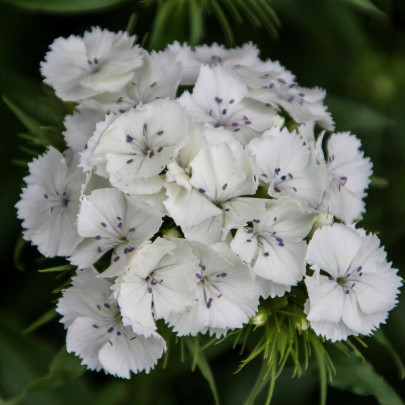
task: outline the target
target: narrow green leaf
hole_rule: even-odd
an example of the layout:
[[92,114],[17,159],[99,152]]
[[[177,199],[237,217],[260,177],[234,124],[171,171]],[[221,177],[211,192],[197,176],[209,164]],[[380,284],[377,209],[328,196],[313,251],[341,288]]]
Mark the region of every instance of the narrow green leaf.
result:
[[[186,342],[190,351],[193,355],[197,366],[208,383],[214,398],[215,405],[220,405],[219,397],[216,386],[214,377],[211,369],[209,365],[203,352],[196,347],[190,339],[186,339]],[[199,342],[195,339],[193,339],[194,342]]]
[[6,104],[13,112],[17,117],[24,125],[28,130],[35,134],[40,134],[40,124],[35,120],[31,117],[29,116],[8,98],[5,96],[3,96],[3,100]]
[[382,17],[388,18],[389,17],[370,0],[344,0],[346,3],[366,12],[370,14],[373,14]]
[[327,387],[327,373],[325,361],[324,350],[322,344],[317,336],[313,335],[312,340],[312,344],[313,350],[315,354],[318,366],[319,373],[320,393],[320,405],[326,405]]
[[262,365],[258,375],[256,379],[256,381],[249,394],[244,403],[244,405],[253,405],[257,397],[261,392],[264,388],[268,381],[267,374],[268,376],[268,366],[267,362],[263,359],[262,360]]
[[243,21],[243,19],[237,8],[236,6],[235,8],[234,0],[223,0],[224,4],[225,4],[229,11],[232,15],[235,22],[238,23],[242,23]]
[[129,1],[129,0],[70,0],[69,1],[63,0],[0,0],[0,2],[14,7],[33,12],[58,14],[92,12],[103,10],[116,7]]
[[53,307],[52,309],[45,313],[38,319],[35,321],[22,332],[24,334],[28,334],[55,318],[58,315]]
[[222,9],[219,4],[215,1],[211,2],[213,9],[225,35],[225,37],[227,41],[230,46],[234,44],[234,38],[233,34],[232,29]]
[[52,361],[47,375],[37,378],[26,387],[22,393],[6,402],[7,405],[18,405],[30,393],[52,389],[60,386],[78,377],[85,372],[86,367],[80,365],[80,359],[71,354],[66,353],[66,347],[63,347],[56,355]]
[[381,329],[374,333],[374,337],[378,343],[382,345],[391,357],[393,360],[398,370],[400,380],[405,378],[405,368],[403,363],[399,355],[385,335]]
[[188,6],[189,8],[190,22],[189,27],[190,25],[190,36],[189,41],[190,45],[196,45],[202,37],[203,33],[203,15],[202,11],[201,6],[197,0],[189,0]]
[[381,189],[386,188],[389,186],[389,182],[386,178],[375,176],[371,176],[370,180],[371,180],[370,186],[372,187]]
[[[14,251],[13,257],[14,259],[14,264],[17,269],[21,271],[24,271],[25,269],[22,258],[25,246],[27,245],[27,243],[21,235],[18,239],[15,246]],[[24,162],[24,167],[26,164],[26,162]]]
[[138,19],[138,15],[136,13],[132,13],[130,17],[127,24],[126,31],[129,35],[132,35],[135,31],[135,27]]
[[377,373],[370,364],[361,360],[360,358],[352,356],[348,357],[340,353],[335,353],[333,359],[337,373],[330,385],[341,390],[349,391],[361,396],[373,395],[378,401],[380,405],[404,405],[404,403],[398,395],[382,376]]
[[54,272],[60,272],[64,271],[73,270],[77,267],[74,266],[69,264],[64,264],[66,265],[57,266],[49,268],[41,269],[40,269],[37,271],[43,273]]

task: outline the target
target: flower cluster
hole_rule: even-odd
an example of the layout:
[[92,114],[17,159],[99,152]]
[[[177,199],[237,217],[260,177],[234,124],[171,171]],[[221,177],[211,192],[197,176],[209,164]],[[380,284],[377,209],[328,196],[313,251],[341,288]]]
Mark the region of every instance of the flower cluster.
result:
[[[333,341],[347,339],[349,335],[369,334],[386,320],[388,311],[394,307],[401,282],[376,237],[354,226],[365,210],[364,200],[371,173],[371,164],[360,149],[360,141],[349,132],[335,133],[333,121],[323,102],[325,92],[317,88],[304,88],[277,62],[260,60],[256,46],[248,44],[230,51],[217,44],[193,48],[175,43],[162,52],[148,52],[135,44],[135,37],[94,28],[82,37],[57,38],[40,67],[45,80],[62,100],[77,103],[74,113],[65,117],[63,134],[68,149],[62,153],[52,148],[29,164],[29,172],[17,209],[25,231],[24,235],[47,257],[64,256],[78,269],[71,286],[65,290],[56,307],[67,330],[67,350],[76,353],[87,367],[129,379],[130,372],[149,371],[167,348],[155,321],[162,320],[179,336],[205,334],[224,336],[229,330],[243,327],[257,313],[259,302],[288,294],[298,284],[308,292],[304,310],[314,332]],[[107,260],[107,265],[101,269],[99,263]]]

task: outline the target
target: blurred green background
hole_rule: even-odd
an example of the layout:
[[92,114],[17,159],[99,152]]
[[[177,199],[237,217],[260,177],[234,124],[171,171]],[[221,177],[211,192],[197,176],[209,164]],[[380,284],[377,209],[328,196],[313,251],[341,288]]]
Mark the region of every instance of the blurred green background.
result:
[[[53,40],[58,36],[80,35],[94,25],[114,30],[124,30],[133,11],[138,15],[135,32],[147,44],[149,40],[161,47],[175,39],[183,41],[190,38],[201,43],[229,43],[231,31],[237,46],[249,41],[258,44],[263,59],[278,60],[296,75],[301,86],[318,86],[327,90],[326,102],[335,120],[337,130],[354,132],[362,141],[365,154],[371,157],[374,167],[374,175],[387,180],[370,189],[367,201],[367,213],[362,225],[369,230],[378,233],[394,265],[405,277],[405,2],[401,0],[375,0],[373,4],[362,0],[274,0],[270,2],[281,24],[274,36],[275,19],[261,27],[243,11],[240,22],[235,21],[227,8],[222,7],[230,27],[215,12],[200,14],[202,21],[189,13],[187,0],[178,1],[179,8],[172,10],[171,18],[165,21],[160,12],[158,23],[154,25],[157,10],[154,3],[164,5],[164,1],[77,0],[66,2],[55,0],[0,0],[0,92],[16,102],[33,97],[37,102],[26,107],[35,115],[36,110],[47,110],[38,95],[40,81],[39,64]],[[32,159],[21,148],[25,142],[16,136],[25,129],[4,103],[0,101],[0,166],[1,188],[0,230],[1,236],[0,253],[2,258],[0,308],[0,397],[7,399],[19,394],[32,380],[47,373],[49,362],[64,343],[64,330],[56,319],[30,334],[23,335],[22,331],[50,308],[57,297],[52,291],[61,284],[52,273],[39,273],[35,270],[42,267],[35,250],[27,246],[24,250],[25,271],[18,270],[14,265],[13,252],[21,231],[14,206],[18,200],[25,169],[13,163],[14,159]],[[129,382],[90,372],[57,389],[28,395],[22,404],[142,404],[209,404],[213,402],[207,383],[198,371],[191,372],[188,362],[180,363],[175,352],[164,371],[160,365],[150,376],[137,375]],[[231,351],[228,344],[216,347],[208,353],[223,404],[240,405],[254,383],[259,364],[253,363],[237,375],[233,374],[240,359],[237,350]],[[316,404],[319,397],[316,370],[314,366],[300,378],[291,379],[291,370],[286,369],[278,380],[272,404]],[[399,378],[393,361],[374,340],[367,338],[368,349],[365,353],[378,372],[386,378],[400,396],[405,397],[405,384]],[[401,357],[405,360],[405,297],[393,312],[383,330]],[[361,397],[329,387],[327,404],[378,404],[373,396]],[[83,9],[79,12],[57,12],[67,4]],[[49,109],[49,124],[56,120]],[[13,7],[24,3],[26,8]]]

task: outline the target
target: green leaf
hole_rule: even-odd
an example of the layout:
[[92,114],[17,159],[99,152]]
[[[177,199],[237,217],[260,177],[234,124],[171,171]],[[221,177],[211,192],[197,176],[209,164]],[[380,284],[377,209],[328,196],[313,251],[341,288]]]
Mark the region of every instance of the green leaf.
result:
[[50,364],[49,373],[42,377],[37,378],[27,386],[21,394],[5,402],[8,405],[17,405],[29,394],[35,392],[53,389],[67,383],[83,374],[86,370],[86,368],[80,364],[80,359],[73,355],[66,352],[66,347],[63,347],[56,355]]
[[375,176],[371,176],[370,180],[371,180],[370,186],[372,187],[381,189],[386,188],[389,186],[389,182],[386,178]]
[[[25,271],[25,269],[22,258],[23,256],[24,249],[27,244],[27,243],[21,235],[18,239],[15,246],[14,251],[13,257],[14,259],[14,264],[17,269],[21,271]],[[24,167],[26,164],[25,162]]]
[[375,371],[371,365],[358,357],[350,356],[350,357],[340,353],[334,353],[333,359],[337,372],[330,385],[341,390],[349,391],[361,396],[373,395],[381,405],[404,405],[403,401],[385,379]]
[[77,267],[69,264],[64,264],[66,265],[62,265],[48,268],[43,269],[39,269],[38,272],[44,273],[53,272],[58,272],[72,270],[76,268]]
[[40,133],[40,123],[38,122],[27,114],[15,104],[8,98],[5,96],[3,96],[3,100],[6,104],[13,112],[29,131],[35,134],[39,135]]
[[92,12],[99,11],[112,8],[128,2],[130,0],[56,0],[0,0],[0,2],[14,7],[33,12],[58,14]]
[[219,397],[216,386],[214,376],[202,350],[200,350],[198,339],[194,338],[195,339],[185,339],[188,347],[193,356],[193,366],[195,363],[208,383],[214,398],[215,404],[220,405]]
[[54,308],[53,308],[47,312],[40,317],[40,318],[35,321],[23,331],[23,334],[28,334],[35,330],[41,326],[55,318],[57,314]]
[[400,380],[405,378],[405,368],[403,363],[399,355],[385,335],[381,329],[374,333],[374,337],[379,344],[383,346],[385,350],[386,350],[393,360],[398,370]]
[[373,14],[381,17],[385,17],[388,18],[388,17],[383,11],[373,4],[371,0],[344,0],[346,3],[366,12],[370,14]]

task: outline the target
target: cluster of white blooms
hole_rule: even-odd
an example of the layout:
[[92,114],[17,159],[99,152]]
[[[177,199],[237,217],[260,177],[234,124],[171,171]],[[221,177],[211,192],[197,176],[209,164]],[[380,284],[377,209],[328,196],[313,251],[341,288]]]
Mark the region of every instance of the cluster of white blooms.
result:
[[[67,330],[67,350],[76,353],[87,367],[129,379],[130,372],[149,371],[167,348],[155,321],[162,320],[179,336],[207,333],[220,337],[230,329],[241,328],[257,313],[259,301],[285,295],[298,283],[309,292],[305,310],[314,332],[334,341],[353,335],[370,333],[384,321],[395,303],[401,280],[388,262],[376,236],[355,228],[354,223],[365,210],[364,200],[372,166],[360,149],[360,141],[350,133],[333,133],[334,123],[323,102],[324,91],[299,87],[294,76],[277,62],[260,60],[257,48],[251,44],[229,50],[217,45],[192,48],[175,43],[162,52],[150,52],[134,44],[135,37],[94,28],[82,37],[57,38],[40,67],[47,83],[63,101],[77,102],[74,113],[66,117],[64,136],[68,148],[63,154],[53,148],[29,164],[29,173],[17,208],[26,236],[46,257],[65,256],[78,270],[56,307]],[[109,262],[102,271],[95,270],[103,260]]]

